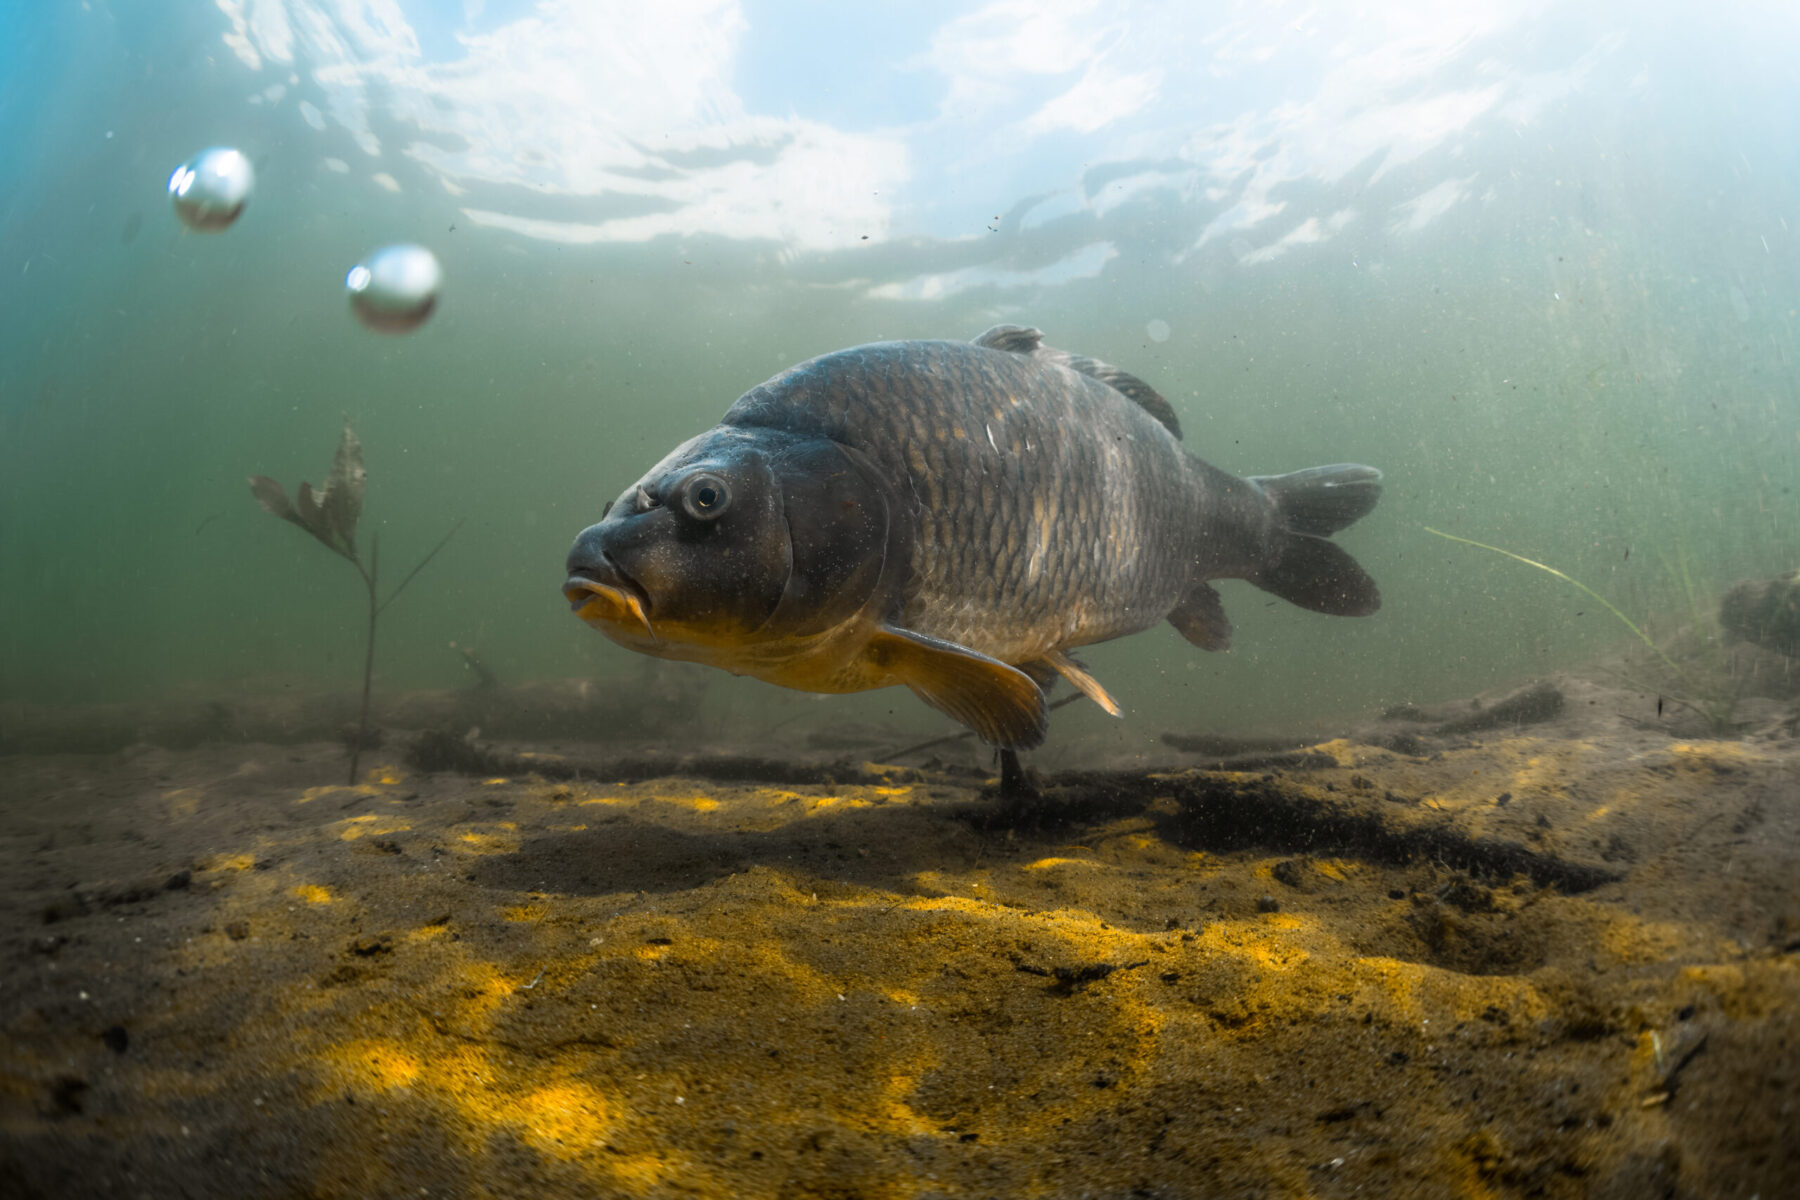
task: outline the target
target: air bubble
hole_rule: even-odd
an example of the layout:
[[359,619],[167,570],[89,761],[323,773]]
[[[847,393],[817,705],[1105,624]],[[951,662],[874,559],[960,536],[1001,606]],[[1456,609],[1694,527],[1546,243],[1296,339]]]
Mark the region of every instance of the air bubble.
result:
[[382,247],[361,260],[346,276],[346,287],[353,312],[366,327],[384,333],[407,333],[423,324],[434,310],[443,274],[437,259],[428,249],[415,244],[403,243]]
[[247,157],[235,148],[213,147],[202,151],[177,168],[170,177],[168,187],[177,217],[189,228],[201,232],[219,232],[230,226],[240,215],[254,187],[254,171]]

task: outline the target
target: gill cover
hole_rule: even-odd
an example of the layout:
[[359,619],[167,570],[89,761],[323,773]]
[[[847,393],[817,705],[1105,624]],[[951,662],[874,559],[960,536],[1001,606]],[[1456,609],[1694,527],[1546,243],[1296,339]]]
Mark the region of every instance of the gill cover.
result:
[[764,435],[776,440],[769,465],[781,491],[781,508],[789,551],[789,568],[782,593],[762,632],[772,637],[801,637],[823,633],[873,607],[879,610],[896,591],[907,561],[906,531],[879,475],[859,452],[826,438],[785,436],[770,432]]

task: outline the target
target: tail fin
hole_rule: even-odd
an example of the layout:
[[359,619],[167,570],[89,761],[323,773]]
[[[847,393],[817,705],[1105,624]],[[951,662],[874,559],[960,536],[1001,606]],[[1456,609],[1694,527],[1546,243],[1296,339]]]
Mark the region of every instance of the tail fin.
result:
[[1376,584],[1347,552],[1325,539],[1371,511],[1380,497],[1380,470],[1356,464],[1339,464],[1253,479],[1274,502],[1289,533],[1280,543],[1275,563],[1251,578],[1256,585],[1300,607],[1330,615],[1363,616],[1377,611],[1381,602]]
[[1353,523],[1372,510],[1380,497],[1382,473],[1378,469],[1358,464],[1335,464],[1278,475],[1251,478],[1274,502],[1288,529],[1299,534],[1327,537]]

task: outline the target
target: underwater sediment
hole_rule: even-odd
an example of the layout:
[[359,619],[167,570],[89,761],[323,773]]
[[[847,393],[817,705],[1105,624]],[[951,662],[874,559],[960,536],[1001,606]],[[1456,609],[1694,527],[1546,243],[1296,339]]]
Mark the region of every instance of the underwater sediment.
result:
[[1245,770],[1137,766],[1041,775],[1037,801],[1001,801],[972,766],[795,757],[783,782],[742,780],[755,754],[684,758],[679,748],[506,743],[455,769],[420,770],[393,736],[358,786],[333,786],[340,746],[253,742],[0,758],[7,794],[1,1181],[18,1196],[162,1195],[1047,1196],[1094,1195],[1782,1195],[1800,1185],[1793,1133],[1800,1088],[1799,740],[1779,720],[1739,741],[1672,736],[1637,719],[1653,699],[1566,677],[1487,704],[1409,710]]

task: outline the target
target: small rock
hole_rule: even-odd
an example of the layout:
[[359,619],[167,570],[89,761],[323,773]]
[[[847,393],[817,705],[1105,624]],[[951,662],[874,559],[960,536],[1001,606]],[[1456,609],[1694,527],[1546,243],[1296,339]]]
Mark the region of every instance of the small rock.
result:
[[1273,877],[1278,881],[1291,888],[1300,889],[1304,881],[1305,867],[1295,859],[1287,859],[1277,863],[1272,870]]
[[1278,912],[1280,908],[1279,902],[1271,895],[1264,895],[1257,903],[1257,912],[1266,914]]
[[392,948],[392,937],[386,933],[372,936],[366,935],[358,937],[350,943],[348,949],[351,954],[360,957],[371,957],[390,952]]
[[1469,913],[1494,911],[1496,906],[1493,894],[1489,888],[1466,878],[1451,880],[1440,893],[1441,900]]

